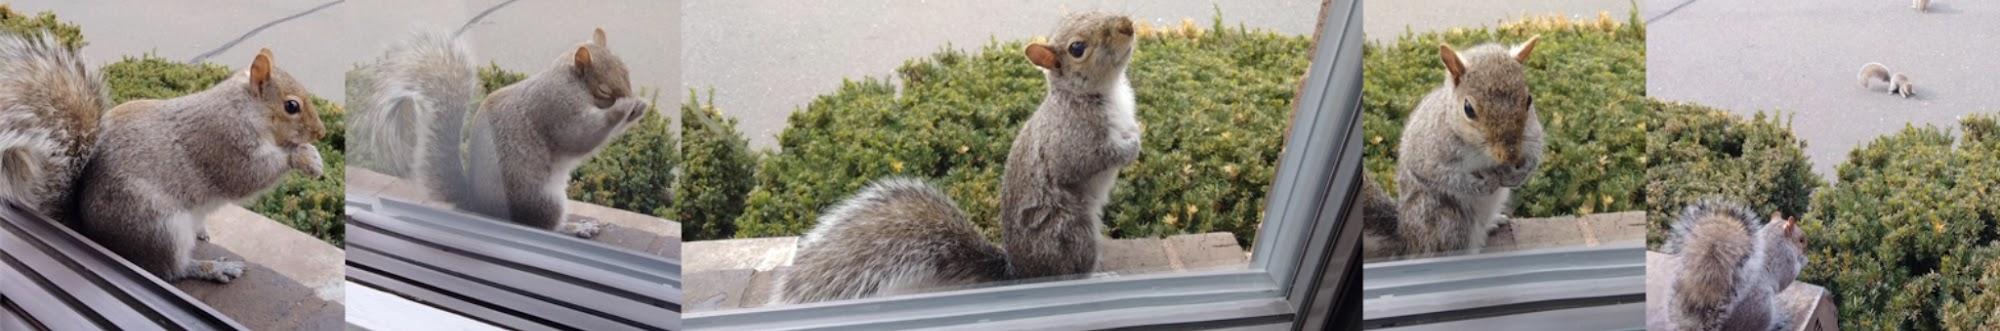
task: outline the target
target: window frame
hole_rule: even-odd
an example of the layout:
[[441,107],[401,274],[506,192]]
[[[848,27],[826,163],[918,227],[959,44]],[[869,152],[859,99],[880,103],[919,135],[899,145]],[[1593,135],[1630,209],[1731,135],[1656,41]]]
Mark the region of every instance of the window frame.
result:
[[[1318,329],[1336,326],[1334,312],[1359,309],[1338,299],[1358,295],[1359,226],[1351,198],[1360,189],[1361,5],[1357,0],[1323,1],[1309,72],[1302,82],[1285,144],[1267,202],[1264,221],[1247,268],[1234,270],[1147,274],[1114,278],[1055,281],[864,299],[690,313],[683,316],[686,327],[708,330],[829,329],[898,329],[962,327],[975,322],[982,329],[1214,328]],[[1357,321],[1338,321],[1341,326]]]

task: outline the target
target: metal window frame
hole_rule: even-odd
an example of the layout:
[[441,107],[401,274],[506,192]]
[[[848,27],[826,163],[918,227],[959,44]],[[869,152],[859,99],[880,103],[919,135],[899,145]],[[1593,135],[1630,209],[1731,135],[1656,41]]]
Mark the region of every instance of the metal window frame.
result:
[[979,329],[1097,329],[1120,328],[1171,329],[1207,328],[1318,329],[1351,322],[1335,320],[1334,311],[1358,311],[1350,299],[1358,278],[1359,223],[1344,221],[1355,218],[1351,198],[1360,187],[1361,4],[1354,0],[1334,0],[1324,3],[1312,64],[1304,81],[1266,209],[1266,218],[1248,268],[1237,270],[1141,275],[1128,277],[1045,282],[877,298],[684,314],[685,327],[707,330],[836,329],[907,329],[965,327],[975,323]]
[[76,232],[13,201],[0,201],[0,329],[12,330],[19,329],[176,329],[243,330],[244,326],[120,257]]

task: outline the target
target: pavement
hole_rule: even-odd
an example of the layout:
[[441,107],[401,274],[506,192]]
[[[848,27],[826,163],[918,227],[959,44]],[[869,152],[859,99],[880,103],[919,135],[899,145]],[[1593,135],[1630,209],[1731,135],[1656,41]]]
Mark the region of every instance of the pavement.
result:
[[[1956,130],[1959,117],[1978,112],[1993,113],[2000,109],[2000,93],[1995,93],[1992,56],[2000,51],[2000,12],[2000,1],[1935,1],[1927,14],[1909,8],[1909,1],[1843,0],[1701,1],[1648,0],[1643,17],[1653,18],[1648,28],[1648,95],[1667,100],[1693,102],[1746,115],[1759,111],[1784,110],[1797,135],[1808,143],[1804,149],[1820,176],[1836,180],[1834,169],[1853,149],[1910,125],[1932,125]],[[1858,69],[1868,62],[1880,62],[1897,71],[1907,72],[1915,83],[1916,98],[1907,99],[1891,96],[1878,87],[1867,91],[1858,86]]]
[[[683,261],[689,312],[714,311],[758,307],[768,304],[776,279],[790,271],[795,252],[797,237],[768,237],[760,238],[698,241],[685,243],[689,249],[700,253],[687,256]],[[1093,278],[1117,277],[1151,273],[1238,269],[1248,266],[1249,255],[1235,240],[1233,234],[1225,232],[1177,235],[1163,238],[1116,239],[1103,241],[1098,269]]]
[[1490,1],[1436,0],[1400,0],[1396,1],[1370,1],[1363,3],[1364,11],[1363,27],[1365,36],[1372,42],[1392,42],[1407,32],[1418,33],[1440,31],[1452,28],[1473,27],[1492,27],[1504,22],[1516,20],[1526,17],[1560,14],[1576,18],[1595,18],[1601,12],[1607,12],[1615,18],[1624,18],[1634,5],[1634,0],[1512,0]]
[[1050,0],[1008,1],[938,1],[866,0],[811,2],[772,0],[723,1],[685,1],[685,85],[704,92],[713,87],[716,105],[724,113],[740,120],[739,128],[755,148],[779,149],[775,141],[793,111],[804,108],[817,95],[833,92],[844,81],[869,77],[888,78],[906,60],[927,56],[947,47],[975,51],[993,40],[1026,39],[1050,33],[1057,20],[1067,11],[1102,10],[1125,13],[1139,20],[1158,25],[1176,24],[1188,17],[1205,28],[1219,9],[1226,25],[1267,29],[1290,34],[1311,35],[1318,21],[1320,0],[1229,1],[1094,1],[1066,6]]
[[606,28],[609,46],[629,65],[634,87],[660,89],[662,101],[677,102],[686,97],[679,81],[679,4],[673,1],[620,0],[616,1],[494,0],[443,1],[341,0],[207,0],[89,1],[26,0],[10,4],[24,14],[53,10],[61,20],[81,24],[88,45],[82,50],[88,61],[100,67],[125,57],[151,53],[173,61],[218,63],[239,69],[245,67],[260,48],[271,48],[276,65],[302,82],[319,97],[344,103],[344,74],[359,62],[377,58],[390,44],[421,29],[449,31],[467,28],[462,36],[481,62],[492,61],[510,70],[533,73],[550,66],[563,51],[589,37],[592,27]]
[[[608,228],[589,240],[636,252],[669,258],[680,258],[682,249],[680,223],[638,213],[571,200],[565,206],[569,218],[587,217],[607,223]],[[364,168],[346,167],[346,192],[351,195],[374,195],[408,200],[433,207],[449,209],[453,207],[448,203],[433,199],[428,190],[412,181],[379,173]]]

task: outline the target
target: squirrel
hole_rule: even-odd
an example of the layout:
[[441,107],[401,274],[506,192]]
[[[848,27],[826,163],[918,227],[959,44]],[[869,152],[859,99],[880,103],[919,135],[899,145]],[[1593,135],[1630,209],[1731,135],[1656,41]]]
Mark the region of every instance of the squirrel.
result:
[[422,121],[412,168],[416,178],[438,198],[475,213],[584,238],[596,237],[604,225],[593,219],[565,220],[566,189],[572,171],[647,114],[649,104],[634,96],[625,64],[609,50],[602,28],[565,53],[548,69],[486,95],[473,110],[480,82],[468,50],[446,34],[422,34],[391,48],[384,57],[374,99],[367,102],[378,111],[416,112]]
[[998,247],[984,240],[949,197],[919,181],[895,177],[880,180],[827,210],[798,244],[793,269],[781,278],[774,302],[800,303],[858,298],[1002,280],[1075,276],[1094,272],[1097,262],[1102,213],[1119,170],[1138,159],[1142,130],[1136,116],[1136,102],[1125,73],[1136,45],[1134,23],[1125,16],[1099,12],[1070,13],[1060,21],[1050,44],[1034,43],[1024,49],[1029,61],[1043,71],[1048,83],[1045,99],[1017,133],[1004,168],[999,214],[1003,240]]
[[1930,0],[1912,0],[1912,8],[1917,9],[1921,12],[1927,13]]
[[1893,73],[1882,63],[1866,63],[1860,70],[1859,77],[1861,87],[1868,90],[1871,82],[1885,82],[1889,88],[1888,92],[1908,99],[1914,94],[1913,85],[1909,78],[1901,72]]
[[1779,294],[1795,280],[1806,262],[1804,237],[1795,217],[1788,219],[1775,212],[1769,222],[1761,226],[1756,224],[1757,217],[1748,209],[1738,204],[1716,201],[1703,201],[1686,207],[1673,223],[1666,250],[1680,261],[1679,267],[1672,271],[1667,302],[1668,320],[1677,329],[1712,330],[1789,330],[1790,314],[1778,300]]
[[[1447,72],[1445,81],[1426,95],[1411,113],[1402,136],[1397,174],[1400,191],[1394,228],[1364,231],[1386,235],[1367,238],[1367,257],[1401,256],[1425,256],[1454,251],[1480,252],[1489,231],[1495,228],[1512,189],[1521,186],[1539,165],[1544,136],[1527,82],[1525,66],[1540,38],[1536,36],[1511,49],[1495,44],[1483,44],[1458,53],[1448,44],[1440,44],[1439,53]],[[1366,224],[1390,224],[1385,220],[1375,220]]]
[[66,219],[74,201],[75,186],[97,141],[101,112],[111,107],[111,99],[101,77],[89,71],[82,57],[45,34],[0,33],[0,200],[12,200],[54,219]]
[[73,223],[78,224],[81,233],[167,281],[191,277],[226,283],[242,275],[244,266],[241,261],[195,260],[190,256],[197,240],[205,240],[204,219],[212,211],[231,202],[249,198],[277,184],[291,170],[316,178],[324,173],[320,152],[313,144],[327,134],[306,88],[274,64],[270,49],[262,49],[248,68],[201,92],[165,100],[137,100],[118,105],[103,114],[96,150],[85,167]]

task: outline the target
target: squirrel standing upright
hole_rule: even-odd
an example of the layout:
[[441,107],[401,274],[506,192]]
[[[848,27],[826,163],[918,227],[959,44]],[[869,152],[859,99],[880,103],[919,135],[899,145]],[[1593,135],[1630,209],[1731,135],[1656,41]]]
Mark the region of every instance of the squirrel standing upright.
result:
[[75,184],[96,144],[101,112],[112,105],[101,78],[90,73],[84,60],[49,36],[40,34],[24,35],[0,32],[0,200],[12,200],[53,218],[66,219],[74,201]]
[[480,84],[468,51],[449,36],[440,34],[422,34],[390,49],[379,71],[381,76],[370,104],[377,111],[413,111],[423,121],[413,173],[433,194],[466,210],[528,226],[589,238],[601,231],[601,224],[589,219],[565,220],[566,190],[571,172],[645,115],[648,104],[634,96],[625,64],[607,48],[604,30],[596,29],[591,38],[563,53],[551,68],[488,94],[478,105],[477,116],[468,122]]
[[1668,328],[1678,330],[1784,330],[1791,321],[1791,315],[1777,298],[1798,275],[1806,262],[1804,237],[1795,219],[1785,219],[1775,213],[1769,222],[1759,227],[1753,213],[1741,205],[1714,201],[1703,201],[1685,208],[1673,224],[1673,230],[1665,249],[1679,261],[1678,268],[1670,272],[1669,293],[1666,303]]
[[[1521,186],[1539,165],[1543,144],[1543,134],[1525,72],[1526,65],[1539,39],[1538,35],[1511,49],[1493,44],[1478,45],[1462,53],[1445,44],[1440,46],[1440,57],[1447,70],[1446,82],[1426,95],[1409,115],[1400,146],[1397,178],[1400,191],[1395,222],[1376,220],[1365,224],[1395,225],[1393,229],[1367,229],[1372,234],[1364,242],[1367,257],[1406,256],[1427,256],[1445,252],[1465,251],[1476,254],[1483,248],[1488,231],[1495,227],[1512,189]],[[1378,194],[1371,182],[1368,189]]]
[[1859,71],[1860,86],[1867,90],[1872,82],[1882,82],[1887,83],[1888,93],[1908,98],[1914,94],[1913,85],[1909,78],[1901,72],[1893,73],[1882,63],[1866,63]]
[[904,178],[884,178],[823,213],[814,228],[800,239],[793,270],[781,278],[774,302],[800,303],[859,298],[1000,280],[1082,275],[1093,271],[1097,263],[1102,211],[1119,170],[1137,160],[1142,130],[1137,120],[1134,95],[1124,75],[1137,41],[1131,19],[1097,11],[1067,15],[1050,38],[1053,44],[1030,44],[1025,52],[1030,61],[1045,72],[1049,88],[1042,103],[1021,128],[1012,145],[1002,179],[1000,214],[1004,250],[984,240],[949,197],[920,181]]
[[270,50],[261,50],[247,69],[203,91],[172,99],[130,101],[108,110],[102,118],[100,138],[84,172],[72,221],[81,233],[167,281],[191,277],[226,283],[240,276],[244,267],[241,261],[195,260],[191,256],[196,241],[205,238],[204,219],[210,212],[226,204],[251,197],[277,184],[291,169],[316,178],[324,172],[320,153],[313,144],[327,133],[305,87],[274,65]]

